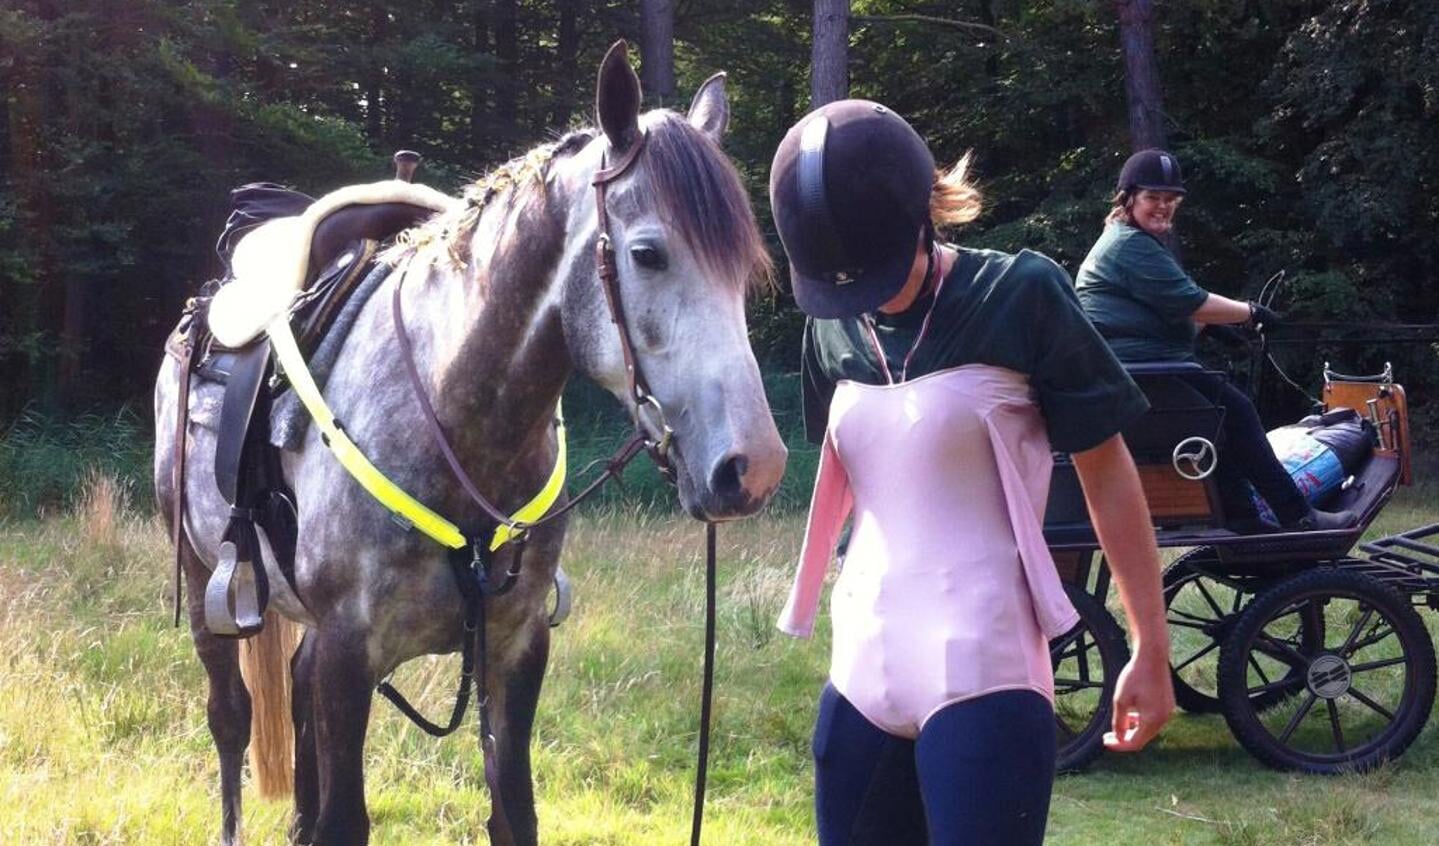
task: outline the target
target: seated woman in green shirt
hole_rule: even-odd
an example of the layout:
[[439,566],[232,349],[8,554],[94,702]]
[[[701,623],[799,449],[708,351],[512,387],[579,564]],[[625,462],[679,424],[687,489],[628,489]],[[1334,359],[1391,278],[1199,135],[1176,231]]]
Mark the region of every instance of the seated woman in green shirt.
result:
[[[1194,340],[1204,325],[1276,323],[1280,316],[1262,305],[1230,299],[1204,290],[1184,270],[1161,239],[1169,233],[1185,192],[1178,160],[1165,151],[1150,149],[1132,155],[1123,166],[1104,232],[1088,254],[1076,277],[1076,288],[1082,308],[1122,362],[1195,361]],[[1313,509],[1274,454],[1254,406],[1247,396],[1227,381],[1220,387],[1219,402],[1225,407],[1223,459],[1219,462],[1218,483],[1232,527],[1241,528],[1259,524],[1244,481],[1249,481],[1267,501],[1285,529],[1329,529],[1350,526],[1355,520],[1349,512],[1328,513]]]

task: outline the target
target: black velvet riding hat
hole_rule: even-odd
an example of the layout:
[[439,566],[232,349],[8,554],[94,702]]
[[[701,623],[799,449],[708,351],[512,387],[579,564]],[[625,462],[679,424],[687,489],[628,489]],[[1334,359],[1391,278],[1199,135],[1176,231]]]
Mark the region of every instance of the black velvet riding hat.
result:
[[816,318],[850,317],[873,310],[895,296],[903,286],[913,264],[922,233],[930,238],[929,205],[936,165],[926,143],[905,120],[883,105],[863,100],[843,100],[827,104],[805,116],[789,130],[775,154],[770,175],[770,196],[775,222],[788,257],[794,296],[802,311]]

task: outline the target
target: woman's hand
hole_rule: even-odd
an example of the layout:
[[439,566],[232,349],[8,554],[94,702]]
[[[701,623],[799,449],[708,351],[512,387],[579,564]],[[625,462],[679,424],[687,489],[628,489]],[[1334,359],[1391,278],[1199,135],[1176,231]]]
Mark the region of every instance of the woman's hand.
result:
[[1149,511],[1134,463],[1120,434],[1099,445],[1073,456],[1093,525],[1123,601],[1130,630],[1134,657],[1119,675],[1114,701],[1113,735],[1104,738],[1107,746],[1118,751],[1137,751],[1159,732],[1176,707],[1169,668],[1169,641],[1162,593],[1158,552]]
[[1112,730],[1104,736],[1105,747],[1113,751],[1126,752],[1139,751],[1157,734],[1174,710],[1175,703],[1167,654],[1149,651],[1134,656],[1119,674],[1113,703]]

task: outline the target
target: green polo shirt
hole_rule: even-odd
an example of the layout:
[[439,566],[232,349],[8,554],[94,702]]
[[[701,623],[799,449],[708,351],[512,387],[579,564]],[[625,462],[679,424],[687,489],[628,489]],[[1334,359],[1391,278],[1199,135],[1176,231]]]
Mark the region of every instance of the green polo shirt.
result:
[[[1028,375],[1046,424],[1053,449],[1078,453],[1103,443],[1148,409],[1148,402],[1082,312],[1067,273],[1046,256],[1025,250],[1013,255],[993,251],[958,248],[959,256],[941,289],[928,332],[910,363],[908,378],[969,364],[988,364]],[[829,405],[837,382],[846,379],[868,384],[885,384],[885,377],[861,318],[806,321],[801,368],[806,433],[811,442],[820,443],[827,425]],[[934,297],[928,295],[899,315],[875,314],[875,330],[891,372],[896,380]]]
[[1171,252],[1156,238],[1135,227],[1121,223],[1110,223],[1089,253],[1076,276],[1076,289],[1082,308],[1122,361],[1194,360],[1194,340],[1199,328],[1191,316],[1209,296],[1181,267]]

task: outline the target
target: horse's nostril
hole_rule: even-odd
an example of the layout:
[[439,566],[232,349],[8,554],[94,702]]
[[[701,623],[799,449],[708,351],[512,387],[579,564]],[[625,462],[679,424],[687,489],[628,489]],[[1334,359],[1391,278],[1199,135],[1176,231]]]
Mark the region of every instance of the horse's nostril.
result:
[[717,496],[728,499],[742,495],[744,491],[742,480],[748,466],[748,460],[743,454],[725,456],[718,460],[711,471],[709,481],[711,491]]

